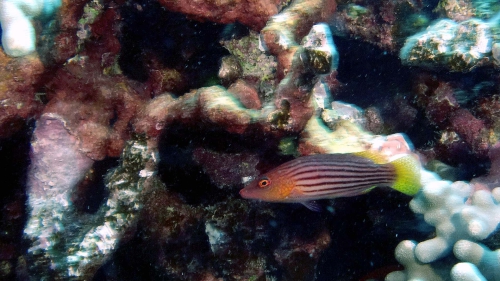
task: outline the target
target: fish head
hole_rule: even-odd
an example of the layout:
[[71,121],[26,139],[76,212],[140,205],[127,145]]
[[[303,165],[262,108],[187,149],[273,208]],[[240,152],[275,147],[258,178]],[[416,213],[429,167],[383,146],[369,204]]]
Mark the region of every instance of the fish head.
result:
[[295,186],[292,180],[281,175],[281,171],[272,171],[262,175],[252,181],[241,190],[240,189],[240,194],[243,198],[248,199],[252,199],[273,202],[282,202],[287,201],[288,197]]

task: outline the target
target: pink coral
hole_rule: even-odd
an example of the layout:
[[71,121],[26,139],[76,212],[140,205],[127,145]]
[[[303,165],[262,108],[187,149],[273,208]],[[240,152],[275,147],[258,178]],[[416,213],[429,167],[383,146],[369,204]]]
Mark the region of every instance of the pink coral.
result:
[[491,166],[488,174],[487,175],[474,178],[471,182],[474,186],[475,190],[481,189],[492,190],[495,188],[500,186],[500,142],[498,142],[491,147],[488,153],[490,160]]
[[35,57],[29,57],[18,59],[12,59],[0,52],[0,101],[2,105],[0,108],[0,137],[5,138],[10,136],[19,130],[23,125],[27,119],[37,117],[43,107],[43,100],[47,97],[42,93],[37,93],[37,84],[41,78],[45,69],[41,61]]
[[475,117],[468,109],[461,107],[455,97],[455,91],[453,86],[449,83],[438,80],[437,78],[426,74],[421,74],[417,80],[417,82],[414,86],[414,92],[416,95],[416,102],[424,111],[430,122],[442,129],[440,145],[444,147],[445,158],[452,157],[458,157],[468,150],[478,157],[485,157],[490,144],[487,136],[488,132],[484,121]]
[[459,109],[453,113],[450,119],[451,127],[454,131],[458,133],[465,141],[467,143],[471,145],[474,152],[479,155],[485,155],[489,149],[489,145],[485,125],[483,121],[476,118],[466,109]]
[[70,65],[65,69],[60,70],[51,87],[55,94],[45,108],[44,113],[57,113],[65,118],[69,129],[79,140],[82,148],[92,159],[99,160],[107,156],[118,156],[123,148],[124,141],[128,139],[129,129],[129,122],[135,114],[139,105],[141,104],[141,100],[123,77],[102,77],[90,63],[85,63],[85,68],[78,65]]
[[246,108],[253,109],[260,109],[262,105],[258,95],[257,89],[243,80],[239,79],[228,88],[228,91],[234,94],[238,99]]
[[74,188],[90,168],[94,161],[79,150],[78,140],[69,133],[66,122],[62,117],[55,114],[43,114],[37,123],[37,127],[34,133],[34,139],[32,143],[32,150],[31,163],[28,181],[28,188],[30,211],[30,217],[24,232],[33,243],[31,250],[36,251],[50,247],[52,243],[51,236],[57,234],[67,218],[54,216],[54,213],[68,214],[72,212],[71,194]]

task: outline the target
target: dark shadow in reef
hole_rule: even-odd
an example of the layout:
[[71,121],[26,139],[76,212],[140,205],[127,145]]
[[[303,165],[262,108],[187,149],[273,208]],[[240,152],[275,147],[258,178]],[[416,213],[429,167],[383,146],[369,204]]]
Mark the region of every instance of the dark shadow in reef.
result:
[[[330,233],[332,241],[329,248],[324,252],[317,269],[317,281],[336,280],[343,281],[358,280],[362,277],[380,269],[396,267],[398,263],[394,257],[394,250],[399,242],[406,239],[423,240],[435,230],[425,223],[422,216],[415,215],[408,207],[410,197],[388,188],[377,188],[365,195],[349,198],[338,198],[333,201],[332,205],[335,211],[330,223]],[[379,276],[379,280],[384,280],[384,276]]]
[[[209,177],[193,159],[193,150],[197,148],[205,149],[219,153],[249,153],[258,155],[259,159],[265,159],[264,164],[260,163],[257,168],[261,170],[261,164],[271,168],[292,158],[288,156],[283,156],[276,153],[278,140],[273,137],[260,132],[245,134],[232,134],[220,128],[213,128],[209,129],[178,124],[171,124],[162,135],[159,144],[160,161],[158,166],[159,176],[169,189],[182,194],[187,203],[209,205],[227,198],[230,194],[227,190],[221,189],[211,182]],[[234,196],[239,197],[238,189],[234,189]],[[244,187],[242,184],[236,188]]]
[[78,211],[83,213],[92,214],[96,213],[108,197],[108,191],[105,185],[105,176],[110,170],[117,167],[118,165],[119,158],[109,158],[109,157],[100,161],[96,161],[93,165],[90,171],[88,171],[85,177],[78,185],[75,191],[72,195],[72,201]]
[[[394,106],[387,106],[387,104],[394,104],[395,97],[407,101],[411,105],[413,99],[412,94],[412,83],[413,75],[412,68],[402,65],[397,54],[392,54],[366,42],[361,42],[341,37],[335,37],[335,41],[340,55],[338,71],[338,79],[345,86],[341,88],[334,98],[336,100],[354,104],[364,109],[373,106],[380,109],[383,119],[389,122],[395,117]],[[414,122],[408,131],[406,132],[416,147],[420,147],[435,137],[434,134],[434,129],[424,117],[421,111],[418,111]]]
[[388,95],[392,95],[397,92],[411,92],[411,70],[401,64],[398,56],[383,50],[371,44],[344,38],[345,37],[335,37],[334,41],[340,54],[337,78],[345,85],[334,99],[355,104],[363,108],[378,104],[385,99]]
[[2,180],[2,188],[0,188],[0,206],[1,210],[0,225],[0,261],[4,268],[11,266],[10,272],[2,271],[1,280],[15,280],[15,271],[18,261],[18,257],[23,254],[27,246],[22,242],[23,231],[27,218],[26,200],[27,200],[26,192],[27,174],[30,162],[30,143],[33,131],[34,121],[25,124],[19,131],[9,138],[0,140],[0,177]]
[[[165,67],[172,68],[187,75],[187,86],[184,90],[194,89],[218,81],[217,76],[220,58],[230,53],[219,44],[221,37],[227,36],[227,32],[233,32],[225,25],[208,22],[203,23],[187,19],[185,15],[168,11],[155,1],[145,0],[129,1],[121,7],[122,25],[121,34],[119,38],[121,46],[119,61],[120,67],[126,76],[143,83],[148,79],[149,61],[153,56]],[[234,31],[239,32],[239,29]]]
[[184,235],[177,239],[173,239],[167,243],[162,240],[151,239],[144,234],[149,232],[143,230],[139,224],[136,234],[128,241],[119,244],[116,251],[111,259],[99,268],[92,280],[94,281],[117,280],[131,281],[148,280],[162,280],[175,281],[187,280],[178,278],[185,267],[188,266],[191,273],[197,269],[202,274],[207,267],[207,262],[211,256],[210,246],[208,242],[208,238],[205,232],[204,224],[201,222],[188,230],[189,235]]

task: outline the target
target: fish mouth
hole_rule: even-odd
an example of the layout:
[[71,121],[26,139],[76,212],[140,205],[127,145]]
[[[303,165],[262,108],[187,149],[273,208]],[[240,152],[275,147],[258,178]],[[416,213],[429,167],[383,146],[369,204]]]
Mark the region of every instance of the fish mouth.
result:
[[260,200],[260,198],[253,193],[252,190],[245,188],[244,188],[239,191],[240,196],[245,199],[251,199]]
[[239,193],[241,197],[246,199],[247,197],[248,199],[248,193],[246,189],[241,189],[239,192]]

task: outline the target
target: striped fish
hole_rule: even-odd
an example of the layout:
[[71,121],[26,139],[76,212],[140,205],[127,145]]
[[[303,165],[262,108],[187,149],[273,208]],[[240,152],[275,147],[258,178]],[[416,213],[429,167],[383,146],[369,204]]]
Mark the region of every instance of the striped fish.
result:
[[383,157],[372,152],[362,152],[351,154],[323,154],[300,157],[285,163],[270,171],[260,176],[242,189],[239,194],[244,198],[275,202],[296,202],[304,204],[309,208],[314,209],[308,202],[319,199],[329,199],[333,198],[355,196],[363,194],[378,186],[389,186],[408,195],[415,195],[420,188],[420,164],[412,155],[405,155],[390,162],[385,161]]

